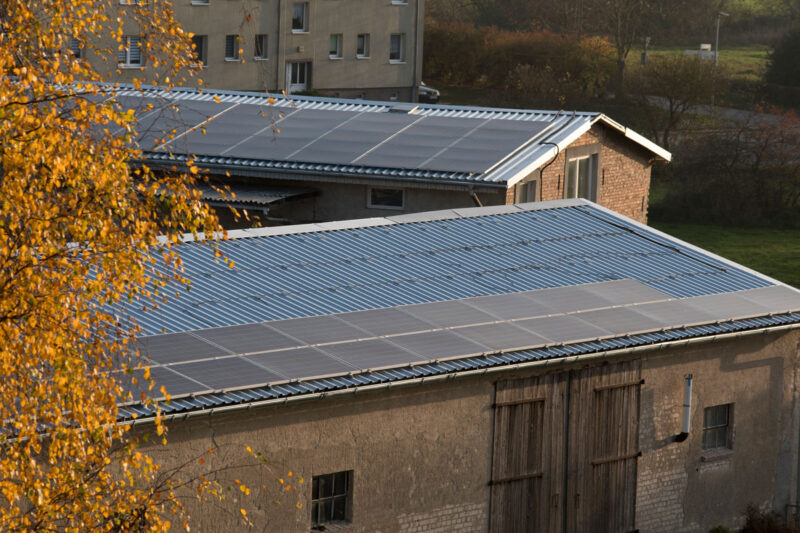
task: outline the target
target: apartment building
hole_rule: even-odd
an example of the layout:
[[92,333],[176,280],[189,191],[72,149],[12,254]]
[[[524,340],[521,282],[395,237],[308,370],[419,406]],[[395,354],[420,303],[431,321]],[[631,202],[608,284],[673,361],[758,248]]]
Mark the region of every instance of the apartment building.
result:
[[[309,92],[344,97],[410,101],[415,98],[415,89],[421,80],[424,0],[311,0],[299,2],[284,0],[251,1],[211,0],[177,0],[172,4],[176,17],[185,30],[194,34],[193,41],[203,70],[199,75],[205,88],[281,92]],[[118,52],[117,64],[96,58],[98,69],[113,70],[117,81],[130,82],[135,78],[148,79],[149,66],[141,53],[146,36],[133,24],[128,23],[122,49]],[[124,20],[126,10],[136,9],[136,4],[127,0],[120,0],[119,10]]]

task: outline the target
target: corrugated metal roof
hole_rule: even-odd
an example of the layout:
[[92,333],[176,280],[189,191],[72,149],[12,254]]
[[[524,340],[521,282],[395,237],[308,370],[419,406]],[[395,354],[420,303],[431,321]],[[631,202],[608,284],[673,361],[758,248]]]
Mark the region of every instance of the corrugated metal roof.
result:
[[313,190],[307,189],[268,186],[264,187],[250,187],[238,185],[229,186],[215,187],[208,185],[199,185],[199,189],[203,200],[211,202],[217,202],[235,206],[240,205],[266,206],[289,199],[313,194]]
[[388,221],[377,226],[373,218],[363,227],[334,230],[327,226],[307,225],[300,234],[290,227],[228,234],[238,238],[218,243],[220,252],[234,261],[236,268],[225,267],[208,246],[189,242],[176,249],[192,282],[190,292],[171,286],[164,293],[182,292],[181,296],[160,305],[157,311],[142,313],[140,301],[118,310],[122,318],[127,313],[142,325],[146,334],[184,331],[273,320],[329,314],[622,279],[634,279],[674,297],[689,297],[762,287],[773,283],[769,280],[630,221],[584,200],[520,205],[515,212],[494,215],[492,208],[447,212],[425,222]]
[[[188,148],[199,164],[215,169],[241,169],[282,179],[284,173],[299,173],[338,176],[356,176],[373,179],[389,178],[413,181],[452,183],[478,183],[508,187],[519,181],[544,164],[598,122],[611,127],[652,153],[654,158],[668,160],[672,155],[650,141],[599,113],[509,109],[419,104],[413,112],[414,116],[446,119],[546,123],[544,131],[537,133],[534,128],[528,140],[521,146],[510,141],[502,156],[487,154],[487,170],[438,167],[436,162],[429,162],[427,168],[421,168],[416,164],[387,164],[400,160],[406,161],[415,154],[388,152],[394,155],[376,164],[361,164],[354,160],[346,164],[336,160],[303,160],[303,152],[280,159],[271,159],[267,156],[231,156],[229,146],[221,144],[216,151],[204,139],[203,150],[171,144],[170,153],[161,149],[154,150],[147,144],[143,146],[145,161],[152,164],[184,163],[187,158],[183,151]],[[226,120],[225,109],[248,106],[282,114],[281,118],[263,117],[266,129],[299,110],[340,113],[344,122],[350,120],[344,115],[356,113],[397,115],[389,112],[396,103],[328,98],[274,95],[227,91],[164,90],[157,88],[139,90],[124,86],[114,94],[129,101],[155,99],[162,108],[167,101],[179,107],[194,102],[222,107],[214,112],[217,119],[201,126],[211,131]],[[190,128],[201,129],[200,123],[182,124],[171,120],[169,128],[177,128],[176,137],[181,139]],[[333,130],[320,126],[320,137]],[[195,111],[188,109],[184,115],[198,115]]]

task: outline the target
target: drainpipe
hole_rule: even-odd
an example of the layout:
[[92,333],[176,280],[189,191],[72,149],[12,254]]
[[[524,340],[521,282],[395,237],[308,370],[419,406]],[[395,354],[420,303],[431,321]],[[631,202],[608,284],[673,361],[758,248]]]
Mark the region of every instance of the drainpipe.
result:
[[688,436],[690,428],[691,404],[692,382],[693,375],[689,373],[686,377],[683,411],[683,421],[682,432],[675,437],[675,442],[682,442],[686,440]]

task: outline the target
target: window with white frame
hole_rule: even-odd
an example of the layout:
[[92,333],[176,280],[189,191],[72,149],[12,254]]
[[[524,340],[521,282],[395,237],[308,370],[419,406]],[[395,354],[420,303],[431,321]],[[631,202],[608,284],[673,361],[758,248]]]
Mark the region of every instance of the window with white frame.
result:
[[390,39],[390,53],[389,58],[390,62],[397,63],[403,62],[404,60],[405,34],[391,34]]
[[583,198],[596,202],[597,194],[598,153],[591,153],[576,155],[571,155],[568,151],[567,158],[567,163],[565,175],[564,194],[564,198]]
[[358,34],[357,38],[356,55],[357,58],[368,58],[370,54],[370,34]]
[[329,40],[329,58],[342,58],[342,34],[331,34]]
[[733,404],[725,404],[704,408],[703,417],[702,450],[732,449],[731,429],[732,427],[731,421],[733,412]]
[[292,33],[303,33],[308,32],[308,2],[293,3],[292,20]]
[[539,188],[540,180],[537,172],[536,177],[527,178],[523,181],[517,184],[516,189],[516,194],[515,203],[521,203],[534,202],[539,201]]
[[268,59],[268,35],[264,34],[259,34],[255,36],[255,44],[254,59],[259,60],[264,60]]
[[239,47],[239,35],[226,35],[225,44],[225,61],[238,61],[240,56]]
[[192,44],[193,52],[197,62],[197,66],[200,67],[207,65],[207,44],[208,38],[204,35],[194,35],[192,38]]
[[324,524],[333,523],[345,523],[351,520],[353,470],[313,476],[312,481],[311,515],[312,527],[316,529]]
[[394,209],[399,210],[404,209],[404,189],[385,188],[369,187],[368,192],[367,207],[371,208]]
[[121,67],[141,67],[143,63],[142,61],[141,46],[141,37],[137,35],[125,35],[122,39],[122,47],[118,52],[118,61]]
[[76,37],[71,37],[68,43],[68,47],[69,51],[75,59],[81,59],[83,50],[82,44],[80,40]]

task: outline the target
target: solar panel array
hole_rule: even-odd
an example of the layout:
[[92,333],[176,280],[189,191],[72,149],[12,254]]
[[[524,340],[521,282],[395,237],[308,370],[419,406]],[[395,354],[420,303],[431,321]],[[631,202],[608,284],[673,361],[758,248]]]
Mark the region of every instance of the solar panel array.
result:
[[151,369],[154,380],[175,395],[201,393],[224,389],[250,388],[271,383],[336,375],[380,368],[400,366],[442,359],[467,357],[501,351],[518,351],[542,346],[632,335],[670,328],[800,310],[800,293],[784,286],[773,286],[737,292],[676,299],[632,280],[610,282],[464,299],[446,304],[463,306],[473,312],[451,315],[447,326],[433,322],[443,310],[440,303],[411,305],[397,308],[277,321],[241,326],[147,337],[138,342],[139,351],[153,363]]
[[[190,290],[170,284],[165,291],[170,299],[151,312],[140,311],[147,301],[135,301],[117,310],[121,320],[133,317],[148,335],[401,306],[631,278],[673,297],[689,297],[729,292],[772,285],[769,280],[589,205],[573,205],[551,209],[533,209],[483,216],[460,216],[414,223],[398,223],[348,229],[234,239],[218,243],[220,252],[235,262],[235,269],[225,265],[210,246],[187,242],[177,248],[191,283]],[[455,307],[449,312],[473,312]],[[570,298],[567,291],[559,297],[562,301]],[[513,303],[503,303],[510,313]],[[171,297],[178,290],[180,297]]]
[[430,116],[388,112],[384,110],[341,111],[328,109],[276,108],[259,104],[202,100],[183,100],[171,101],[141,97],[123,96],[118,98],[123,107],[137,110],[139,145],[143,151],[248,159],[427,170],[449,172],[482,173],[506,158],[541,133],[549,123],[542,121]]

